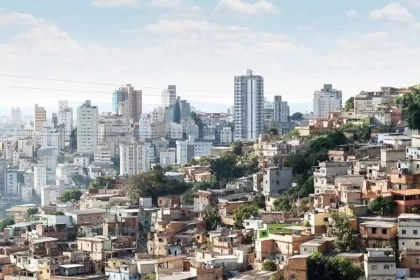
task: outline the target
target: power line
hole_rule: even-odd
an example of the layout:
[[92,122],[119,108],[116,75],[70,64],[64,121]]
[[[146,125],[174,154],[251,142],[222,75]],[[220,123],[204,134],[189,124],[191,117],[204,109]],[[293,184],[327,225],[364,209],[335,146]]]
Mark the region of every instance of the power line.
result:
[[[102,94],[111,95],[114,93],[110,92],[104,92],[92,91],[72,90],[63,89],[47,88],[30,87],[16,86],[12,86],[0,85],[1,88],[9,88],[24,89],[33,90],[54,91],[61,92],[82,93]],[[226,96],[211,96],[207,97],[200,97],[200,99],[206,98],[210,98],[212,99],[217,98],[222,99],[226,99]],[[197,99],[197,95],[191,96],[182,95],[182,97],[194,98]],[[142,93],[142,96],[156,96],[156,94],[148,94]]]
[[[0,76],[7,77],[15,78],[28,79],[36,80],[51,81],[56,82],[71,83],[80,84],[95,85],[114,86],[119,87],[123,87],[127,85],[125,84],[113,84],[97,82],[88,82],[82,81],[68,80],[58,79],[46,78],[27,76],[12,75],[4,74],[0,74]],[[219,93],[229,93],[231,94],[233,92],[221,91],[197,90],[195,89],[185,89],[177,88],[177,90],[184,91],[198,92]],[[151,89],[155,89],[162,90],[162,88],[160,87],[151,87],[145,86],[131,85],[131,86],[140,88]]]
[[[28,79],[37,80],[57,82],[70,83],[79,84],[94,85],[98,85],[118,87],[123,87],[127,84],[116,84],[96,82],[79,81],[62,79],[44,78],[40,77],[3,74],[0,73],[0,76],[14,78]],[[0,86],[1,87],[20,88],[25,89],[48,90],[74,92],[89,93],[112,94],[112,92],[100,92],[80,91],[66,90],[52,89],[34,88],[30,87],[10,86]],[[206,93],[214,93],[233,94],[233,91],[217,91],[198,89],[189,89],[177,88],[177,91],[201,92]],[[131,86],[136,87],[142,89],[149,89],[164,90],[160,87],[153,87],[133,85]],[[226,96],[217,97],[213,96],[210,98],[226,98]],[[306,98],[297,97],[293,96],[294,99],[304,99]],[[148,95],[142,94],[146,97]],[[184,97],[189,97],[188,95]],[[190,97],[195,97],[194,95]]]

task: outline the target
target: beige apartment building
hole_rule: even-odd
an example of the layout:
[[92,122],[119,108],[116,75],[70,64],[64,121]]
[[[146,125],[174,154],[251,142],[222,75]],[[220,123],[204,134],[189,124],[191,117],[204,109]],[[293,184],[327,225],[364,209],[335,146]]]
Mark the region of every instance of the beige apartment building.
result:
[[41,107],[37,104],[35,104],[34,109],[34,128],[35,132],[41,132],[43,127],[44,123],[47,119],[46,115],[46,111],[44,107]]

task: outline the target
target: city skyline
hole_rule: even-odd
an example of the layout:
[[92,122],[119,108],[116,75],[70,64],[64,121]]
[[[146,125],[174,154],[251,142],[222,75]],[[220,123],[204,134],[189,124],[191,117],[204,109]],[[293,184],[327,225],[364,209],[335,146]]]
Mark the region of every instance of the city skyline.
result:
[[[309,1],[294,2],[229,0],[214,1],[100,0],[59,3],[49,0],[34,2],[23,0],[15,1],[5,0],[0,10],[0,33],[4,39],[0,47],[0,63],[5,71],[0,74],[97,83],[93,84],[81,84],[0,76],[0,92],[16,98],[6,98],[4,106],[23,107],[22,102],[50,107],[58,99],[81,103],[86,99],[91,99],[93,104],[100,102],[106,92],[110,97],[115,89],[128,83],[143,91],[145,104],[160,104],[160,92],[169,84],[177,85],[178,94],[194,103],[199,100],[204,104],[226,104],[226,99],[233,105],[232,78],[249,67],[265,78],[265,96],[281,95],[292,104],[311,104],[313,91],[321,84],[330,83],[341,89],[345,100],[363,90],[375,90],[382,86],[404,87],[418,83],[415,74],[416,62],[412,59],[418,50],[419,6],[417,1],[353,1],[349,3],[327,2],[329,9],[324,9]],[[88,23],[93,29],[105,32],[91,32],[81,24]],[[35,90],[31,88],[54,89],[50,90]],[[78,92],[62,92],[63,89]],[[181,89],[197,90],[186,92]]]

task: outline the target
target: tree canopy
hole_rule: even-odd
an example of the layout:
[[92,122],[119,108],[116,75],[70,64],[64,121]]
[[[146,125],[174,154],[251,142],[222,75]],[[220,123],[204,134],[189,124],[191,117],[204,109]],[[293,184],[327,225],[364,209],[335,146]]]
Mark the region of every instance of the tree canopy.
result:
[[181,182],[177,180],[170,179],[164,175],[165,171],[161,166],[156,166],[151,169],[141,174],[137,175],[130,176],[124,186],[127,196],[131,199],[132,203],[137,204],[140,197],[151,197],[154,203],[156,203],[158,195],[159,196],[171,194],[184,194],[188,190],[189,186],[185,182]]
[[337,252],[346,252],[351,250],[355,245],[355,236],[353,231],[351,227],[351,221],[349,216],[345,213],[336,212],[331,215],[331,221],[328,228],[328,234],[335,238],[334,243]]
[[231,145],[231,150],[234,155],[238,156],[242,156],[243,154],[243,143],[240,141],[234,141]]
[[29,217],[38,213],[38,208],[36,207],[31,208],[27,209],[27,216]]
[[233,214],[233,218],[235,222],[235,227],[238,228],[243,228],[243,222],[245,219],[249,219],[252,216],[256,217],[258,214],[258,208],[256,205],[252,204],[250,205],[243,205],[234,210]]
[[277,264],[272,260],[268,260],[264,261],[264,262],[262,266],[262,270],[267,271],[276,271],[277,269]]
[[105,177],[101,176],[94,179],[89,185],[89,189],[107,189],[112,188],[113,185],[115,180],[113,178],[109,177]]
[[70,178],[74,183],[76,186],[80,187],[84,187],[88,185],[90,181],[90,179],[88,177],[81,175],[77,173],[75,173],[71,175]]
[[325,280],[358,280],[363,275],[363,271],[361,267],[356,265],[352,263],[347,259],[342,258],[338,257],[328,257],[323,255],[319,253],[315,253],[308,258],[307,263],[307,274],[311,276],[310,279]]
[[279,135],[278,129],[276,128],[269,128],[266,132],[266,133],[274,135]]
[[1,221],[0,222],[0,231],[3,232],[5,228],[9,227],[10,226],[15,224],[15,223],[14,219],[10,218],[7,218]]
[[79,190],[65,190],[61,196],[61,200],[62,202],[75,201],[79,201],[82,195],[82,192]]
[[296,112],[290,116],[290,120],[299,121],[303,119],[303,114],[299,112]]
[[394,213],[396,206],[396,202],[391,198],[393,197],[387,197],[379,196],[372,201],[370,205],[370,208],[373,212],[378,213],[381,215],[389,215]]
[[325,135],[319,136],[314,139],[310,142],[308,147],[303,151],[289,156],[285,165],[293,168],[294,175],[302,175],[309,176],[312,166],[318,165],[318,162],[328,160],[328,150],[335,148],[339,145],[347,144],[348,142],[344,134],[341,131],[335,130]]
[[350,97],[345,103],[345,110],[348,111],[353,111],[354,109],[354,97]]

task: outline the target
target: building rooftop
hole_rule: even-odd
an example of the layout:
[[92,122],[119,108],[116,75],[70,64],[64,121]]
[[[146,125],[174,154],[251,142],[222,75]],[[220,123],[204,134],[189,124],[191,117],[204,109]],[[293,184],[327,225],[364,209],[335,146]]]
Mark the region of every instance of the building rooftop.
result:
[[78,215],[93,214],[102,214],[106,212],[106,210],[97,208],[98,209],[92,208],[93,209],[76,210],[63,212],[66,214],[74,214]]
[[250,270],[239,274],[233,278],[229,278],[232,280],[256,280],[271,279],[269,278],[277,272],[266,271],[254,270]]
[[182,272],[184,273],[176,274],[169,276],[159,277],[159,280],[185,280],[196,277],[197,276],[190,272]]
[[85,265],[79,264],[62,264],[58,266],[65,268],[71,268],[82,267]]
[[389,228],[391,228],[397,225],[394,223],[378,221],[371,221],[362,223],[360,224],[367,227]]
[[33,239],[32,242],[34,244],[53,241],[58,241],[58,239],[57,238],[49,237],[38,237],[40,238]]
[[420,189],[406,189],[408,190],[403,190],[393,191],[390,193],[403,196],[417,195],[420,195]]
[[401,213],[398,217],[398,219],[420,219],[420,214],[404,213],[402,215]]

